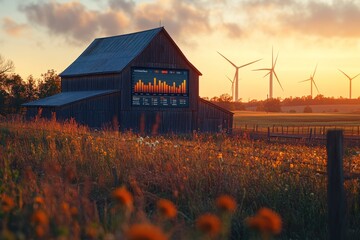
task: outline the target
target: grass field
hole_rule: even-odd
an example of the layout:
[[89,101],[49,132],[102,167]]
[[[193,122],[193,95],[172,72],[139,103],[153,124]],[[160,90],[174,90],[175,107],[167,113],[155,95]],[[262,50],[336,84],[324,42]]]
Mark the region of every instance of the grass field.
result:
[[[144,137],[131,133],[122,133],[107,131],[94,133],[73,123],[39,122],[34,123],[0,123],[0,186],[1,202],[0,215],[1,239],[156,239],[150,236],[146,238],[126,238],[136,224],[144,224],[159,234],[164,233],[167,237],[157,239],[258,239],[265,239],[278,232],[269,232],[273,227],[262,228],[249,225],[249,217],[264,207],[279,213],[282,219],[282,233],[274,235],[275,239],[327,239],[326,177],[318,173],[326,171],[326,151],[324,147],[300,146],[249,140],[220,134],[208,135],[195,135],[184,137],[173,136],[167,137],[162,136]],[[346,239],[353,239],[360,234],[359,180],[350,180],[346,182],[347,220]],[[356,147],[345,150],[345,171],[360,172],[360,149]],[[224,194],[232,196],[237,203],[236,212],[221,213],[215,200]],[[170,219],[164,217],[158,206],[160,199],[167,199],[174,203],[178,213]],[[212,219],[204,228],[199,227],[199,220]],[[125,194],[121,187],[127,188],[132,198]],[[213,217],[219,220],[219,229],[215,220],[205,213],[211,213]],[[256,229],[261,230],[258,236]]]
[[360,126],[360,114],[333,113],[267,113],[263,112],[241,111],[236,111],[234,115],[234,127],[243,127],[246,125],[250,128],[257,124],[260,127],[270,127],[274,125],[283,126],[341,126],[345,127],[348,126]]

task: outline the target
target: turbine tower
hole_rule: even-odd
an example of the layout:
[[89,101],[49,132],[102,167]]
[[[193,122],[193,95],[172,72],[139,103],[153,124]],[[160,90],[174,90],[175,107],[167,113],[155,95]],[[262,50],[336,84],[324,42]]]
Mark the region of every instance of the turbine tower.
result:
[[239,75],[238,73],[239,69],[254,63],[259,61],[262,59],[259,59],[255,61],[250,62],[240,66],[237,66],[227,58],[219,52],[217,53],[219,54],[224,58],[236,69],[234,78],[235,84],[235,101],[238,101],[239,99],[238,88],[239,82],[238,84],[239,79]]
[[319,91],[314,79],[315,74],[317,69],[317,64],[314,71],[315,72],[311,75],[310,75],[309,79],[307,79],[299,82],[303,82],[310,81],[311,89],[311,98],[313,98],[313,85],[315,86],[318,93],[319,93]]
[[272,51],[272,64],[271,68],[266,68],[256,69],[252,71],[260,71],[264,70],[269,72],[265,75],[264,76],[265,78],[268,74],[269,76],[269,98],[272,99],[273,97],[273,77],[274,75],[276,79],[282,90],[284,91],[284,90],[279,80],[275,71],[275,68],[278,57],[278,53],[275,60],[275,62],[274,63],[273,54],[273,48]]
[[360,73],[353,77],[352,78],[347,75],[346,73],[339,69],[337,69],[341,72],[349,79],[350,83],[349,98],[350,100],[352,97],[352,80],[356,78],[356,77],[360,75]]
[[226,76],[228,79],[232,84],[231,89],[231,94],[232,92],[231,96],[233,101],[234,101],[234,86],[235,80],[234,82],[235,76],[233,80],[232,80],[227,76]]

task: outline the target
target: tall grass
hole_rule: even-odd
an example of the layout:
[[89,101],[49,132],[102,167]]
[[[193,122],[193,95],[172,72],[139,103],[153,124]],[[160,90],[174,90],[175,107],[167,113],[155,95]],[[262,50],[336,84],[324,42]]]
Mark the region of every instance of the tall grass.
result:
[[[176,205],[178,212],[177,217],[171,221],[171,239],[185,239],[196,236],[194,228],[196,218],[204,213],[215,211],[215,200],[219,195],[227,194],[233,196],[239,205],[231,220],[231,239],[248,239],[253,236],[250,230],[245,227],[245,219],[262,207],[267,207],[276,211],[282,216],[283,230],[277,239],[326,239],[327,235],[326,177],[320,173],[326,171],[326,149],[322,147],[300,146],[261,142],[219,134],[209,135],[195,134],[191,136],[160,136],[144,137],[130,132],[124,133],[109,130],[95,132],[71,122],[61,124],[54,121],[37,120],[36,122],[26,123],[20,121],[0,123],[0,194],[8,196],[15,201],[11,212],[0,211],[3,235],[21,238],[36,238],[39,229],[33,215],[41,207],[49,218],[49,229],[44,229],[47,238],[76,239],[85,238],[104,239],[107,233],[116,234],[111,222],[114,204],[110,197],[113,190],[120,186],[126,186],[133,195],[135,207],[130,222],[156,221],[156,204],[159,199],[169,199]],[[347,200],[347,237],[360,236],[359,201],[359,180],[350,180],[346,182]],[[360,171],[360,148],[346,149],[346,167],[352,171]],[[43,199],[45,203],[36,203],[36,197]]]

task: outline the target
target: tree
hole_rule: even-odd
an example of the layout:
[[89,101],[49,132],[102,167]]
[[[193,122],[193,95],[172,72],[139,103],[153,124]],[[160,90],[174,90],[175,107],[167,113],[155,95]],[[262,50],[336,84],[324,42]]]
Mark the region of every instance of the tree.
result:
[[220,96],[218,101],[221,102],[231,102],[232,101],[232,97],[228,94],[227,93],[220,95]]
[[281,110],[280,99],[275,99],[271,98],[273,99],[268,99],[264,101],[264,110],[267,112],[281,112]]
[[43,98],[54,95],[61,92],[61,80],[59,75],[57,74],[56,74],[55,70],[51,69],[52,70],[49,70],[45,73],[41,75],[42,79],[40,81],[38,86],[39,94],[38,93],[39,98]]
[[39,92],[38,94],[38,88],[36,84],[36,80],[34,79],[32,75],[29,75],[28,79],[27,77],[27,83],[24,84],[25,90],[24,95],[26,103],[27,102],[33,101],[37,99],[38,99]]
[[6,74],[7,73],[13,71],[15,67],[14,68],[14,63],[10,60],[5,60],[0,54],[0,75]]

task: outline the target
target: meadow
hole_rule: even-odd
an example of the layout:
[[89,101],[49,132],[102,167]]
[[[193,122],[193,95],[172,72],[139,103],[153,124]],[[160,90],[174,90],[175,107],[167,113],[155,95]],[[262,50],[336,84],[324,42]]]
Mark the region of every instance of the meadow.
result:
[[[237,136],[228,136],[224,134],[197,134],[181,136],[172,135],[147,137],[132,133],[120,133],[109,129],[102,131],[91,131],[73,122],[61,123],[39,120],[29,123],[18,121],[0,123],[0,182],[1,206],[0,213],[1,239],[155,239],[156,233],[159,239],[271,239],[326,239],[328,234],[327,221],[326,176],[322,174],[326,169],[326,150],[324,146],[290,145],[275,142],[255,141]],[[347,239],[354,239],[360,235],[359,180],[353,179],[345,181],[347,213],[346,232]],[[281,231],[272,231],[250,224],[261,208],[281,216]],[[360,147],[345,148],[344,169],[348,172],[360,172]],[[146,238],[129,237],[129,233],[138,223],[152,226],[153,235]],[[236,201],[236,207],[230,204],[223,212],[217,201],[220,196],[228,196]],[[174,205],[165,209],[176,209],[176,214],[163,214],[159,209],[159,201],[165,199]],[[199,224],[206,217],[213,220],[204,225]]]

